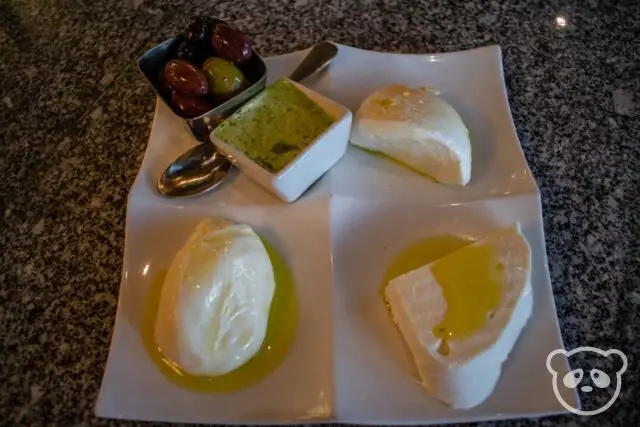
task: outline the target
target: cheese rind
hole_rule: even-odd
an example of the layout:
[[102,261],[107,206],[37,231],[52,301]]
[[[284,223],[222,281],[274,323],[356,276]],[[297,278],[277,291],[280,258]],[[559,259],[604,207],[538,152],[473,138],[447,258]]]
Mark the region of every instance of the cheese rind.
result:
[[230,222],[221,218],[212,218],[201,222],[174,258],[165,278],[161,294],[155,328],[155,339],[163,354],[185,372],[193,375],[218,376],[233,371],[247,362],[260,350],[266,334],[270,307],[275,289],[275,283],[272,265],[267,251],[259,237],[249,226]]
[[428,88],[410,88],[400,85],[392,85],[371,94],[362,104],[356,113],[350,141],[354,145],[385,154],[420,172],[424,173],[445,184],[465,185],[469,182],[471,174],[471,147],[468,131],[460,116],[453,107]]
[[477,331],[467,337],[447,339],[448,353],[444,354],[439,350],[443,340],[435,335],[433,330],[444,318],[448,306],[442,290],[432,271],[433,263],[414,270],[389,282],[384,292],[390,305],[393,319],[412,353],[422,384],[427,393],[455,408],[470,408],[483,402],[492,392],[500,377],[501,366],[508,356],[532,312],[533,300],[530,277],[531,273],[531,258],[529,245],[516,224],[493,234],[471,245],[491,245],[495,252],[496,258],[504,267],[504,276],[499,304]]

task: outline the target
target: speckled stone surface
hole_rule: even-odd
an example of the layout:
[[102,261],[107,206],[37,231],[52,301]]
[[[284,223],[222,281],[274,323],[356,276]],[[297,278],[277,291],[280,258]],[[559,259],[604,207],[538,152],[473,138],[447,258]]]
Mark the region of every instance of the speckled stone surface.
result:
[[96,0],[90,2],[7,0],[0,3],[0,170],[4,171],[0,193],[0,416],[1,425],[57,426],[132,425],[136,423],[95,419],[93,411],[106,359],[116,308],[124,241],[126,199],[144,152],[154,110],[154,98],[135,68],[135,58],[145,49],[179,31],[188,18],[197,13],[215,14],[233,21],[250,33],[262,54],[284,53],[327,39],[367,49],[406,52],[444,52],[496,43],[502,46],[511,108],[526,157],[541,189],[550,268],[559,318],[567,349],[585,345],[620,349],[629,356],[628,372],[624,375],[621,397],[606,414],[588,418],[571,416],[482,424],[512,426],[539,425],[639,425],[640,287],[640,191],[640,1],[521,1],[298,1]]

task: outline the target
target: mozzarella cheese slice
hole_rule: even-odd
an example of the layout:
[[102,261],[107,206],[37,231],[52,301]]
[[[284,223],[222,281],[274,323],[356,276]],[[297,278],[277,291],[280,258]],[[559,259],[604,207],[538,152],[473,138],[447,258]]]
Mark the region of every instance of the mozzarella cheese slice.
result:
[[219,376],[234,370],[246,363],[260,350],[266,334],[270,307],[275,288],[273,269],[267,252],[258,235],[247,225],[235,224],[221,218],[211,218],[200,223],[174,258],[166,276],[161,293],[155,329],[155,338],[163,354],[184,371],[194,375]]
[[531,273],[531,258],[529,246],[518,225],[514,224],[451,254],[390,281],[384,291],[391,309],[392,317],[412,353],[423,386],[427,393],[455,408],[470,408],[483,402],[492,392],[500,376],[502,364],[509,354],[532,312],[533,301],[530,277]]
[[428,88],[410,88],[400,85],[392,85],[373,93],[363,102],[355,116],[350,142],[354,145],[385,154],[420,172],[427,174],[439,182],[464,186],[469,182],[471,174],[471,147],[468,131],[459,115],[452,106]]

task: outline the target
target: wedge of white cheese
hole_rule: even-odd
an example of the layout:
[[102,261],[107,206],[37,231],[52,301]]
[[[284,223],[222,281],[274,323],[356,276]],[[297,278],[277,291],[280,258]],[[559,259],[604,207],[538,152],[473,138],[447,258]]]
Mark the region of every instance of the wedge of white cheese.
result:
[[234,370],[246,363],[260,350],[267,331],[269,312],[275,289],[273,268],[268,254],[260,238],[249,226],[235,223],[217,217],[202,221],[196,228],[174,258],[167,273],[161,293],[155,329],[155,339],[162,353],[185,372],[193,375],[218,376]]
[[455,408],[470,408],[483,402],[492,392],[501,374],[501,366],[508,356],[532,312],[533,300],[530,277],[531,273],[531,261],[530,248],[518,225],[514,224],[432,263],[412,271],[389,282],[385,292],[395,322],[412,353],[423,386],[428,394]]
[[416,170],[432,177],[442,183],[464,186],[469,182],[471,175],[471,146],[468,131],[460,116],[452,106],[428,88],[409,88],[402,85],[392,85],[375,92],[365,99],[355,115],[350,142],[354,145],[384,154],[399,161]]

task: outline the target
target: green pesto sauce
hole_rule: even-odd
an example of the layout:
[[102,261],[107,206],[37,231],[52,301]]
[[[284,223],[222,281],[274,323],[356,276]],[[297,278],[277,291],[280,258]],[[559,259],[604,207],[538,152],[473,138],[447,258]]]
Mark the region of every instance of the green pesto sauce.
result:
[[215,136],[238,149],[273,174],[279,172],[333,123],[333,118],[306,95],[287,80],[278,80],[222,123],[214,131]]

